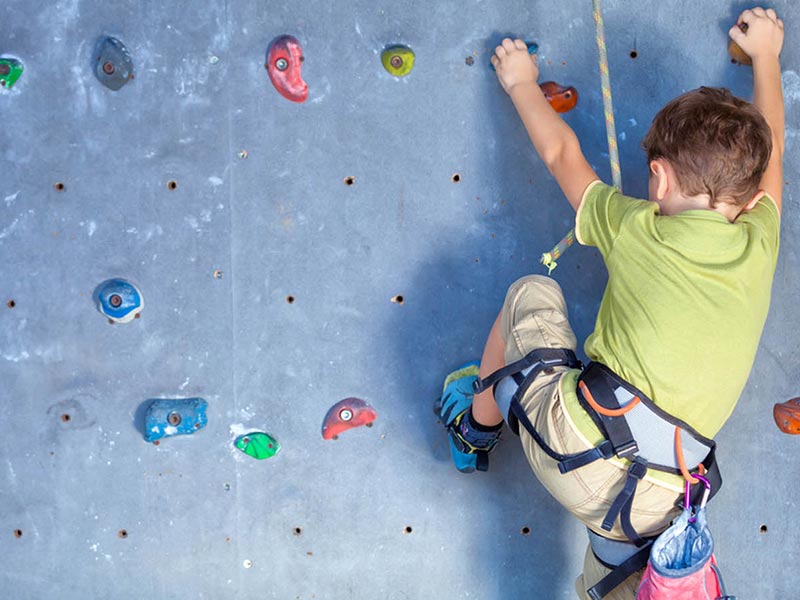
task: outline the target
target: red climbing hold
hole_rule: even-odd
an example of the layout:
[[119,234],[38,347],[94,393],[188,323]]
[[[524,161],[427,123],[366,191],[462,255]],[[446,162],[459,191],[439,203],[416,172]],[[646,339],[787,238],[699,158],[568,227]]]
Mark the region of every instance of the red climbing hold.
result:
[[290,101],[301,103],[308,98],[308,87],[301,75],[301,65],[304,60],[302,49],[297,39],[292,36],[285,35],[277,38],[271,43],[267,53],[267,60],[265,65],[271,81],[279,93]]
[[773,416],[776,424],[781,431],[788,434],[800,434],[800,398],[795,398],[780,404],[775,404],[773,408]]
[[578,99],[578,94],[576,88],[572,87],[564,87],[553,81],[548,81],[539,85],[546,98],[556,112],[563,113],[570,111],[576,106]]
[[322,429],[322,437],[327,440],[334,439],[342,432],[352,428],[358,427],[363,425],[370,426],[377,417],[377,413],[373,407],[363,400],[358,398],[347,398],[340,401],[331,407],[326,415]]

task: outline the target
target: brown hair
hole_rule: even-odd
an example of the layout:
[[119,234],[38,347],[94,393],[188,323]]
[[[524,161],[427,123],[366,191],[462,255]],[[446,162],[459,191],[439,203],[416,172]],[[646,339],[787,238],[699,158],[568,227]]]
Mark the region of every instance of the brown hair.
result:
[[772,149],[771,131],[764,117],[753,104],[735,97],[728,89],[702,87],[675,98],[659,111],[642,143],[649,162],[658,158],[666,159],[674,169],[681,191],[690,196],[708,194],[712,208],[720,201],[743,205],[754,196],[767,166]]

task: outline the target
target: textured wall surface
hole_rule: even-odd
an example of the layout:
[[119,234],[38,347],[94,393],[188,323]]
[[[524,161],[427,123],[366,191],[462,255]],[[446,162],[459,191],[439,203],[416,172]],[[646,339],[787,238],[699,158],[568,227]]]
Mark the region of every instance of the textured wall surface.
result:
[[[610,180],[590,1],[290,2],[8,1],[0,10],[0,55],[19,57],[26,70],[13,89],[0,92],[0,598],[105,598],[456,599],[573,598],[586,535],[536,482],[513,436],[507,434],[488,473],[461,475],[451,466],[444,433],[431,411],[445,373],[478,354],[508,285],[522,274],[544,271],[537,261],[572,225],[572,212],[534,152],[510,104],[488,68],[488,52],[507,33],[539,42],[543,79],[576,86],[581,100],[565,118],[576,130],[592,165]],[[741,598],[793,598],[800,584],[796,515],[799,440],[779,433],[772,420],[771,405],[797,395],[800,334],[794,309],[798,295],[798,107],[800,102],[799,5],[783,0],[775,6],[788,24],[783,60],[787,115],[787,155],[782,248],[774,283],[772,308],[748,387],[718,442],[726,485],[710,508],[718,556],[731,591]],[[605,19],[625,191],[646,194],[646,165],[639,144],[655,112],[671,97],[700,85],[725,85],[749,97],[753,73],[728,62],[725,31],[745,4],[606,0]],[[556,268],[579,340],[590,334],[606,277],[594,249],[573,247]],[[140,430],[141,404],[149,398],[203,397],[208,401],[208,426],[194,434],[147,444]],[[309,98],[294,105],[276,93],[263,67],[268,43],[278,35],[293,34],[303,45]],[[99,282],[115,276],[131,279],[147,301],[140,320],[111,326],[94,308],[92,294]],[[92,71],[92,50],[101,34],[124,41],[134,61],[135,79],[115,93],[100,85]],[[344,432],[337,441],[323,441],[319,430],[328,407],[348,395],[366,399],[379,411],[375,426]],[[264,429],[280,440],[282,452],[267,461],[252,460],[231,445],[237,432]],[[393,43],[407,44],[417,53],[414,71],[400,80],[383,70],[380,50]]]

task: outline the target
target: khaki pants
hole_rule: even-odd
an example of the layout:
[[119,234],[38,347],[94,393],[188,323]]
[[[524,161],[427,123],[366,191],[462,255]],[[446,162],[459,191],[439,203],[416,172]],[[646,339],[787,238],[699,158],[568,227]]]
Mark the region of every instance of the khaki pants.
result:
[[[508,364],[521,358],[536,348],[576,348],[576,339],[568,321],[566,305],[559,285],[549,277],[533,275],[518,280],[510,287],[501,314],[501,333],[505,343],[505,360]],[[553,497],[588,527],[606,537],[628,541],[617,522],[611,533],[601,530],[602,520],[626,480],[626,469],[602,459],[565,474],[559,472],[555,461],[544,453],[529,434],[521,426],[520,439],[527,458],[536,476]],[[561,386],[568,367],[558,367],[553,373],[539,375],[521,401],[527,415],[539,433],[552,449],[559,453],[570,454],[588,449],[585,439],[574,432],[561,403]],[[644,480],[639,483],[631,511],[632,525],[642,535],[655,535],[666,529],[680,510],[675,506],[679,496],[672,490]],[[588,598],[585,592],[609,572],[594,556],[591,549],[587,548],[583,575],[575,582],[580,599]],[[608,596],[607,600],[633,600],[642,572],[633,575]]]

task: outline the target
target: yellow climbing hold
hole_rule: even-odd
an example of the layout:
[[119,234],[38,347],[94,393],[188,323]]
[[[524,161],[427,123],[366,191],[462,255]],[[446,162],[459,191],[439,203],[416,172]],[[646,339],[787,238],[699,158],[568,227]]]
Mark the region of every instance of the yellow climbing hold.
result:
[[410,73],[413,68],[415,59],[415,54],[410,48],[400,45],[395,45],[386,48],[381,55],[381,61],[385,69],[394,76],[398,77],[402,77]]

